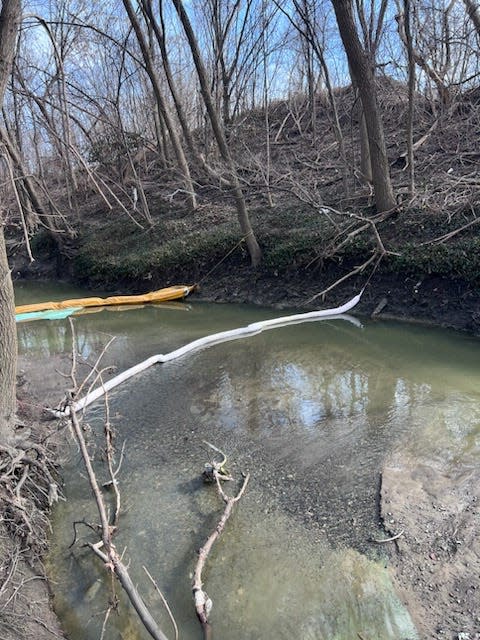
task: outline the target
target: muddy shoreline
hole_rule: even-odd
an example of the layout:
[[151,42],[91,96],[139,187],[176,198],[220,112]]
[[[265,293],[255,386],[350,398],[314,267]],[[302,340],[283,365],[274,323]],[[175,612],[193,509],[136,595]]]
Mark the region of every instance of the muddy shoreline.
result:
[[253,269],[243,260],[232,259],[216,266],[211,274],[205,277],[202,269],[192,264],[179,265],[170,271],[168,280],[153,271],[141,278],[115,281],[101,284],[77,277],[75,273],[61,270],[58,276],[58,265],[52,258],[27,264],[18,254],[10,259],[14,281],[62,281],[94,292],[107,290],[110,295],[145,292],[176,284],[198,284],[198,289],[191,298],[221,303],[247,303],[279,309],[311,310],[338,306],[364,290],[361,300],[355,309],[355,314],[382,319],[393,319],[464,331],[474,335],[480,335],[480,288],[475,282],[452,276],[408,270],[393,271],[386,265],[373,272],[366,272],[347,279],[323,296],[317,296],[351,271],[355,264],[325,264],[321,269],[293,267],[281,272],[265,268]]
[[[387,537],[404,530],[400,539],[385,545],[390,558],[392,576],[400,595],[410,612],[423,638],[473,640],[479,640],[478,592],[477,582],[480,571],[480,551],[475,536],[479,510],[480,473],[473,469],[468,478],[447,478],[441,470],[404,459],[394,459],[383,468],[379,503]],[[371,279],[355,312],[360,315],[425,323],[480,335],[480,293],[466,282],[429,275],[419,278],[379,274]],[[328,294],[325,300],[306,301],[320,291],[333,273],[303,280],[296,271],[288,277],[277,278],[254,273],[247,267],[237,267],[205,280],[193,299],[220,302],[250,303],[285,309],[310,309],[335,306],[348,300],[364,286],[365,278],[354,279]],[[45,387],[44,365],[22,359],[18,367],[28,372],[28,396],[38,408],[50,399],[57,400],[65,381],[51,378],[50,386]],[[41,621],[31,635],[6,634],[5,639],[61,637],[61,631],[52,614],[45,581],[33,581],[40,608],[35,618]],[[34,412],[30,419],[43,429],[38,422],[39,415]],[[53,369],[68,362],[54,363]],[[146,290],[145,286],[129,290]]]
[[401,454],[397,454],[382,468],[381,513],[386,532],[392,537],[402,534],[395,540],[388,543],[392,577],[398,593],[408,610],[422,638],[462,640],[478,640],[480,636],[480,613],[478,609],[479,595],[478,577],[480,573],[480,542],[478,538],[478,523],[480,512],[479,470],[472,469],[456,476],[450,475],[433,463],[418,463]]
[[380,272],[367,281],[366,276],[352,278],[321,297],[311,299],[340,277],[338,269],[315,275],[296,272],[284,277],[275,278],[268,274],[253,275],[248,268],[239,269],[220,274],[201,283],[195,297],[211,302],[249,303],[283,309],[301,309],[310,310],[336,306],[342,304],[365,289],[360,302],[354,310],[354,314],[382,319],[391,319],[418,323],[463,331],[480,336],[480,289],[463,280],[448,278],[433,274],[423,276]]

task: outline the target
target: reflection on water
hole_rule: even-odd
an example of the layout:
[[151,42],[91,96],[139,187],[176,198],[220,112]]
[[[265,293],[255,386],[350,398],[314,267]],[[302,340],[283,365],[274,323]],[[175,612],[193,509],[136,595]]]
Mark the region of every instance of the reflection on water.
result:
[[[326,321],[270,331],[250,339],[220,345],[187,358],[148,370],[111,395],[111,409],[120,439],[128,440],[121,476],[121,487],[125,505],[117,547],[126,547],[133,577],[143,588],[165,630],[169,629],[168,621],[140,567],[146,563],[169,600],[185,639],[202,637],[194,615],[189,586],[195,553],[217,521],[222,508],[213,488],[203,487],[197,478],[210,455],[201,441],[208,440],[227,451],[237,477],[241,469],[252,472],[251,484],[214,553],[205,573],[206,588],[214,603],[212,618],[216,635],[230,640],[250,638],[377,638],[397,640],[416,637],[410,619],[393,592],[380,552],[369,540],[383,535],[378,528],[377,500],[379,472],[387,454],[401,448],[415,457],[430,460],[452,471],[478,464],[480,453],[479,341],[453,333],[391,323],[368,323],[361,329],[342,321]],[[128,313],[99,313],[75,319],[79,351],[86,356],[98,352],[111,334],[118,336],[107,358],[124,368],[154,353],[166,352],[200,336],[269,317],[273,312],[238,306],[192,304],[188,307],[132,310]],[[85,481],[78,476],[79,463],[75,460],[67,474],[68,502],[57,509],[52,554],[52,574],[57,582],[55,599],[72,639],[98,639],[107,603],[103,570],[79,543],[70,551],[73,519],[95,520]],[[22,348],[41,357],[70,349],[66,322],[40,322],[18,327]],[[120,616],[112,616],[106,638],[146,638],[123,603]],[[102,407],[94,407],[87,417],[94,428],[100,425]]]

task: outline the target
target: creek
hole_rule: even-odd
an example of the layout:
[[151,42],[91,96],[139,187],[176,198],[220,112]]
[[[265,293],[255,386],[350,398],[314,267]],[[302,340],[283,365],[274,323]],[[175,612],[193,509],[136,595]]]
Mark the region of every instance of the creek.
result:
[[[125,454],[119,478],[123,507],[116,544],[130,561],[130,572],[165,632],[172,637],[168,619],[141,567],[147,566],[170,604],[184,640],[203,637],[193,609],[190,584],[197,551],[217,523],[223,508],[213,486],[202,485],[200,474],[213,454],[203,441],[211,442],[228,454],[228,466],[238,479],[242,470],[251,472],[251,482],[207,564],[204,587],[213,601],[212,621],[215,637],[230,640],[288,638],[343,640],[349,638],[405,640],[418,638],[413,622],[394,591],[384,548],[370,541],[386,537],[379,521],[379,485],[382,466],[396,450],[454,472],[477,465],[480,458],[480,342],[475,338],[448,331],[392,322],[334,319],[276,329],[251,338],[223,344],[147,370],[110,393],[109,404],[119,449],[125,440]],[[101,311],[74,317],[78,354],[92,361],[112,336],[116,336],[103,361],[120,371],[156,353],[165,353],[202,336],[287,313],[243,305],[213,305],[192,300],[121,311]],[[91,535],[85,527],[77,527],[79,539],[72,548],[73,520],[97,521],[93,503],[74,444],[64,471],[66,502],[60,502],[54,513],[49,566],[56,608],[70,640],[98,640],[110,594],[110,582],[99,562],[83,544]],[[27,362],[45,363],[45,377],[52,363],[66,362],[72,346],[68,320],[24,323],[18,326],[20,352]],[[120,611],[110,616],[104,640],[148,638],[120,593]],[[16,287],[17,304],[84,295],[68,287],[35,284]],[[86,411],[100,479],[107,479],[101,461],[103,405],[100,400]]]

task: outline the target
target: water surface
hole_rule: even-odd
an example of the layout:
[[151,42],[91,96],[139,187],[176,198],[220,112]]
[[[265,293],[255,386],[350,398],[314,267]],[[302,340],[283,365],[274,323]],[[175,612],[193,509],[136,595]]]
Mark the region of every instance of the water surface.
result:
[[[219,345],[180,360],[150,369],[110,394],[110,408],[119,442],[127,441],[120,479],[124,508],[116,547],[126,549],[132,573],[168,634],[169,623],[141,567],[148,567],[172,606],[183,639],[201,638],[191,599],[190,576],[198,549],[217,523],[223,507],[213,487],[205,487],[198,478],[211,453],[204,439],[225,450],[236,479],[243,470],[251,473],[250,485],[213,554],[205,572],[205,588],[214,601],[212,621],[217,639],[273,638],[340,639],[360,637],[398,640],[417,637],[410,618],[393,591],[386,560],[371,539],[384,537],[378,521],[379,473],[386,458],[398,449],[455,473],[479,462],[480,447],[479,341],[452,332],[387,322],[355,324],[341,319],[280,328],[248,339]],[[122,370],[155,353],[165,353],[200,336],[274,316],[275,311],[240,305],[208,305],[192,301],[118,312],[104,311],[75,318],[78,352],[85,358],[93,359],[112,334],[116,337],[105,359]],[[66,501],[56,511],[50,571],[56,582],[55,601],[71,639],[99,639],[110,593],[104,570],[81,543],[92,535],[84,526],[78,529],[80,539],[71,550],[73,520],[97,521],[89,491],[73,446],[72,462],[66,471]],[[71,340],[67,321],[44,321],[18,326],[22,352],[47,361],[69,351]],[[121,597],[120,613],[111,616],[104,638],[147,638]],[[100,432],[104,409],[99,402],[84,417],[94,433]],[[35,296],[63,298],[74,292],[36,291]],[[100,477],[105,479],[99,439],[95,455]],[[35,299],[28,288],[18,291],[19,302]]]

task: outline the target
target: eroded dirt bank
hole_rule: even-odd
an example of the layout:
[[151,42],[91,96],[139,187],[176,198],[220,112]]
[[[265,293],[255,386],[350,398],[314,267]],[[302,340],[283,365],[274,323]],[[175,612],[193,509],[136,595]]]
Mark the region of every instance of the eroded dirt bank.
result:
[[421,464],[398,453],[383,467],[381,491],[381,512],[386,531],[393,536],[403,533],[397,540],[388,543],[392,573],[398,592],[409,610],[422,638],[476,640],[480,639],[480,586],[478,580],[480,573],[480,539],[477,534],[480,518],[480,471],[476,467],[457,474],[448,473],[434,464]]
[[307,311],[340,305],[364,289],[362,298],[354,313],[386,319],[395,318],[420,322],[468,332],[480,336],[480,289],[475,278],[465,279],[443,268],[443,274],[409,265],[399,270],[393,269],[386,263],[372,273],[371,268],[342,282],[323,296],[317,295],[349,274],[362,260],[323,264],[322,268],[293,265],[280,271],[270,267],[251,268],[246,259],[234,256],[218,264],[212,255],[204,265],[194,261],[180,262],[169,269],[167,278],[162,270],[146,268],[145,273],[127,278],[122,270],[111,279],[106,271],[100,280],[89,275],[83,276],[66,268],[59,271],[54,256],[28,264],[22,255],[11,256],[12,272],[15,280],[65,281],[80,286],[94,295],[98,292],[109,295],[146,292],[175,284],[199,284],[198,289],[191,298],[217,302],[244,303]]
[[[40,362],[31,362],[21,359],[19,363],[18,391],[17,389],[19,427],[17,431],[17,447],[13,452],[2,451],[0,499],[0,636],[3,640],[50,640],[64,637],[59,621],[52,609],[49,585],[43,561],[48,542],[50,504],[49,481],[52,481],[52,498],[56,497],[61,471],[58,466],[61,450],[62,437],[55,423],[43,419],[42,406],[58,383],[53,381],[58,378],[52,366],[51,375],[46,371],[45,364]],[[35,383],[27,380],[22,370],[28,371],[28,375]],[[44,472],[39,466],[47,468],[47,478],[42,478]],[[31,472],[36,465],[40,478]]]
[[311,299],[342,275],[336,268],[320,274],[307,274],[295,271],[285,277],[275,278],[270,275],[254,274],[247,268],[238,268],[218,274],[202,282],[196,297],[217,302],[245,302],[262,305],[309,310],[335,306],[342,304],[365,288],[362,299],[353,312],[382,319],[395,318],[429,324],[468,332],[476,335],[480,335],[480,289],[472,284],[460,279],[450,278],[433,274],[413,275],[378,272],[368,281],[368,274],[353,278],[331,291],[324,297]]

